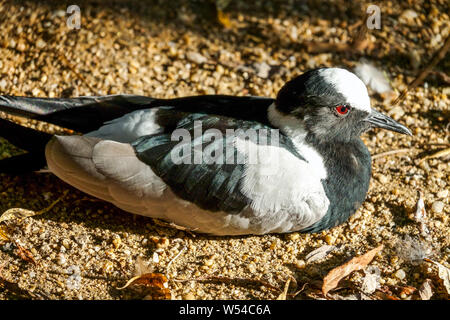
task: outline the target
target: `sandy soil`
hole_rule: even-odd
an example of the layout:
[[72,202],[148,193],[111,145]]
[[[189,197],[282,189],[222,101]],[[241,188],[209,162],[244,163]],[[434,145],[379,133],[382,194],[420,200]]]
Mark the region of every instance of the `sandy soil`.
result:
[[[449,85],[435,72],[408,95],[398,107],[392,107],[378,95],[373,94],[373,105],[409,127],[414,133],[413,138],[380,130],[365,134],[364,140],[372,154],[401,149],[406,151],[380,157],[373,161],[373,177],[367,199],[355,215],[343,225],[319,234],[294,234],[219,238],[193,234],[167,227],[151,219],[126,213],[109,204],[89,197],[48,174],[31,173],[18,176],[0,174],[0,213],[12,208],[23,208],[38,211],[47,207],[67,192],[66,196],[47,212],[32,217],[9,220],[1,226],[11,239],[0,243],[0,299],[31,298],[64,299],[123,299],[150,296],[137,290],[117,290],[139,270],[162,273],[169,278],[168,288],[173,299],[275,299],[281,292],[254,279],[282,289],[290,278],[289,299],[319,299],[321,281],[329,270],[381,244],[386,246],[371,264],[380,270],[380,290],[366,295],[360,294],[365,271],[354,272],[341,283],[336,298],[345,297],[379,299],[381,290],[400,299],[418,299],[417,290],[404,290],[405,286],[420,287],[426,279],[432,279],[434,298],[447,299],[448,295],[433,264],[414,260],[411,256],[427,257],[449,267],[450,263],[449,206],[450,171],[447,157],[420,160],[449,146]],[[164,97],[204,94],[218,94],[274,96],[284,82],[308,69],[320,66],[338,66],[352,69],[363,55],[347,53],[307,53],[303,41],[349,42],[364,10],[358,2],[350,6],[348,2],[294,1],[232,1],[226,9],[231,25],[229,29],[217,22],[213,1],[98,1],[76,1],[81,10],[81,28],[73,31],[66,26],[66,4],[62,1],[0,1],[0,94],[52,97],[125,93]],[[385,71],[396,91],[404,90],[444,42],[449,32],[448,2],[444,1],[384,1],[381,6],[382,29],[369,31],[370,45],[363,57]],[[429,233],[423,236],[419,225],[413,218],[418,198],[417,190],[422,190],[428,215],[426,223]],[[325,245],[336,246],[335,250],[321,259],[311,262],[306,259],[307,254]],[[0,159],[21,152],[0,138]],[[437,70],[449,74],[449,56],[438,65]],[[52,131],[56,128],[31,122],[36,128]],[[30,253],[38,264],[30,263],[22,251]],[[204,281],[209,275],[222,277]]]

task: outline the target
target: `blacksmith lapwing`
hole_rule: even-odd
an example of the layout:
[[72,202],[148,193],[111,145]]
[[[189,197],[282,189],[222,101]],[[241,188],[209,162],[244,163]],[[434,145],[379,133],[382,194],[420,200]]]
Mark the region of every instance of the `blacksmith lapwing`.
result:
[[322,68],[309,71],[286,83],[279,92],[276,99],[250,96],[240,97],[217,95],[196,96],[171,99],[161,99],[132,95],[118,95],[56,99],[7,96],[0,96],[0,111],[58,125],[84,135],[52,135],[21,126],[0,118],[0,135],[29,153],[24,154],[0,161],[0,172],[17,173],[42,169],[47,165],[50,171],[67,183],[91,195],[109,202],[128,212],[163,219],[198,232],[221,235],[280,233],[297,231],[316,232],[342,224],[360,207],[366,196],[371,175],[371,156],[359,135],[372,128],[378,127],[410,135],[410,131],[404,126],[372,108],[367,90],[362,81],[351,72],[338,68]]

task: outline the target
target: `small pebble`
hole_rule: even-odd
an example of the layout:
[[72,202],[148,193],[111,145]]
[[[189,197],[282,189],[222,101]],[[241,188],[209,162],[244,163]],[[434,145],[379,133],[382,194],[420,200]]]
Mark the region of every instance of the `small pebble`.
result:
[[381,175],[377,178],[379,179],[380,183],[385,184],[389,182],[390,180],[391,179],[387,176],[385,175]]
[[405,113],[405,112],[402,107],[398,106],[396,106],[388,112],[388,115],[392,117],[395,120],[399,120]]
[[294,241],[299,239],[300,238],[300,234],[296,232],[294,233],[289,234],[289,236],[288,236],[290,240]]
[[192,62],[196,63],[197,64],[202,64],[207,62],[207,58],[206,58],[199,53],[197,52],[189,52],[186,54],[186,58]]
[[440,201],[435,201],[432,205],[432,211],[436,213],[441,213],[443,210],[445,205],[444,202]]
[[325,239],[324,239],[327,244],[330,245],[334,244],[335,240],[336,239],[332,236],[328,234],[328,235],[325,236]]
[[205,266],[212,266],[214,262],[214,257],[210,257],[210,258],[205,260],[204,263]]
[[46,45],[47,45],[45,41],[41,39],[38,39],[36,42],[36,46],[41,49],[46,47]]
[[406,275],[405,271],[403,269],[399,269],[395,274],[396,278],[399,278],[397,279],[401,280],[405,279]]
[[435,195],[439,198],[447,198],[449,193],[449,190],[447,189],[445,189],[440,191]]
[[62,246],[63,245],[65,249],[70,249],[70,241],[68,239],[64,239],[62,242]]
[[278,243],[277,240],[274,240],[270,245],[270,250],[274,250],[276,247]]
[[58,256],[58,260],[57,261],[58,265],[62,265],[61,266],[66,264],[67,261],[64,255],[65,254],[60,253]]
[[196,300],[195,296],[191,293],[190,292],[184,295],[183,294],[183,298],[182,296],[183,300]]
[[107,261],[103,264],[102,268],[102,272],[106,274],[110,274],[114,269],[114,265],[113,262],[109,261]]
[[158,243],[156,244],[157,248],[166,248],[170,243],[169,239],[165,238],[161,238],[163,239],[159,239]]
[[295,267],[298,269],[304,269],[306,265],[306,262],[303,260],[299,260],[295,262]]
[[159,260],[159,256],[157,252],[154,252],[153,254],[152,261],[155,263],[159,263],[160,259]]
[[115,249],[118,249],[120,247],[121,243],[121,238],[119,237],[115,237],[112,242]]

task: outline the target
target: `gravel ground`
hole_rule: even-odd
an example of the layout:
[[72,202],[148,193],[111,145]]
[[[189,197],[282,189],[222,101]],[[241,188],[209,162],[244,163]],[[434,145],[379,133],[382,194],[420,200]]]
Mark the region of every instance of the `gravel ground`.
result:
[[[117,299],[140,298],[146,294],[134,289],[116,290],[135,275],[136,269],[162,273],[169,278],[168,288],[173,299],[275,299],[281,293],[268,286],[260,286],[255,278],[282,289],[290,278],[289,294],[304,288],[294,299],[320,299],[320,282],[329,270],[381,244],[385,246],[370,265],[379,269],[381,289],[364,298],[379,298],[381,290],[398,299],[418,299],[417,291],[404,289],[408,286],[419,288],[427,278],[433,282],[433,299],[448,299],[448,295],[433,263],[413,261],[412,256],[427,257],[448,267],[450,263],[449,206],[450,172],[447,157],[422,160],[426,156],[449,147],[449,85],[434,72],[397,107],[392,107],[376,93],[372,95],[374,105],[409,127],[415,135],[410,137],[383,131],[368,132],[363,138],[372,155],[401,148],[407,151],[377,158],[373,162],[373,176],[366,202],[346,224],[318,234],[299,234],[235,237],[210,237],[171,228],[155,220],[126,213],[105,202],[89,197],[46,173],[34,173],[18,176],[0,174],[0,213],[12,208],[23,208],[38,211],[47,207],[67,192],[66,196],[47,212],[20,220],[13,219],[2,225],[12,240],[0,244],[0,299],[12,299],[30,296],[51,299]],[[202,94],[218,94],[274,96],[284,82],[308,69],[320,66],[354,67],[362,56],[345,52],[312,54],[306,51],[303,41],[349,42],[355,25],[361,20],[363,10],[358,1],[351,5],[343,1],[258,1],[254,3],[235,0],[225,9],[231,25],[229,29],[218,23],[213,1],[76,1],[81,9],[81,28],[73,31],[66,26],[66,4],[62,1],[11,1],[0,1],[0,94],[52,97],[125,93],[146,95],[163,98]],[[364,57],[386,73],[397,92],[406,88],[444,42],[449,33],[448,2],[444,1],[385,1],[381,3],[382,29],[369,31],[370,44]],[[365,273],[357,270],[340,283],[339,296],[361,297],[360,291]],[[425,224],[430,233],[422,235],[420,226],[413,218],[418,198],[417,190],[422,190],[428,215]],[[321,259],[311,262],[306,259],[307,254],[325,245],[336,246],[335,250]],[[0,138],[0,159],[21,152]],[[437,70],[449,74],[449,56],[438,65]],[[37,264],[20,255],[19,245],[32,255]],[[39,123],[28,124],[52,132],[59,129]],[[205,281],[194,279],[221,276]]]

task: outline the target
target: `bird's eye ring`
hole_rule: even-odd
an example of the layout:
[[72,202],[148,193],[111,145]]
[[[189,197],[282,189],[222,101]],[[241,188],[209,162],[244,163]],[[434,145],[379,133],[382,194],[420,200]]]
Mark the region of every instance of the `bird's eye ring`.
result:
[[350,106],[344,105],[339,105],[335,107],[336,112],[340,115],[343,116],[347,115],[350,110]]

